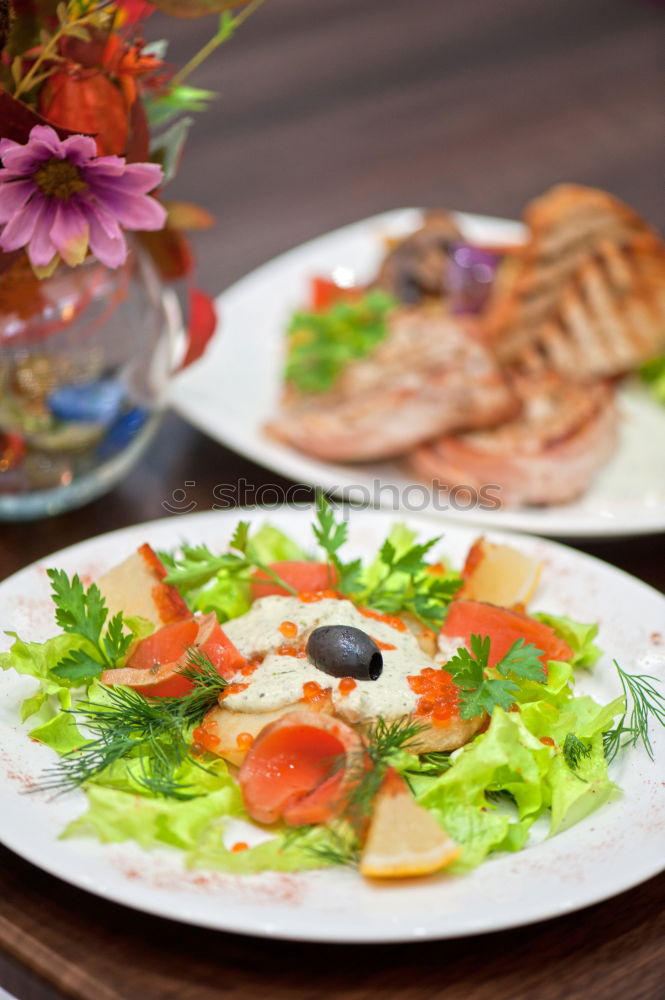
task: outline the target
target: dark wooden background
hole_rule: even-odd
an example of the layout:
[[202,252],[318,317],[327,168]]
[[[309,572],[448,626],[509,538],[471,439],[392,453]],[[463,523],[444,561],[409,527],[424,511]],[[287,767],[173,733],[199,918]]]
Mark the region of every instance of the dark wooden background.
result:
[[[665,229],[662,183],[664,10],[653,0],[373,0],[268,0],[262,10],[191,81],[222,92],[217,106],[196,124],[172,196],[197,200],[216,214],[218,226],[198,239],[200,282],[215,293],[258,264],[307,238],[369,214],[404,205],[441,205],[513,218],[528,199],[557,181],[572,180],[608,188]],[[188,928],[135,913],[72,889],[0,849],[0,983],[24,1000],[71,996],[90,1000],[237,999],[251,997],[368,1000],[372,997],[554,1000],[585,997],[657,1000],[665,981],[665,876],[576,915],[519,930],[455,942],[355,949],[262,941]],[[243,477],[256,485],[277,479],[169,415],[154,445],[133,474],[111,494],[84,509],[42,523],[0,526],[0,579],[49,552],[94,534],[165,514],[163,505],[185,481],[200,510],[211,506],[213,485]],[[663,537],[579,545],[665,590],[665,541]],[[173,61],[180,65],[210,34],[212,21],[175,22],[155,16],[149,24],[150,37],[169,36]]]

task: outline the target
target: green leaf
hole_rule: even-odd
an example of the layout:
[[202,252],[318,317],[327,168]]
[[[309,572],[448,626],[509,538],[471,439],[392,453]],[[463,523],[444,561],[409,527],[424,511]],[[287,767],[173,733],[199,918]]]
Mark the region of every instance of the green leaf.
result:
[[78,634],[97,644],[102,629],[106,620],[107,612],[104,600],[97,586],[93,584],[85,591],[78,575],[73,575],[71,582],[64,571],[50,568],[47,573],[52,585],[52,597],[56,610],[56,622],[63,631]]
[[665,355],[646,361],[640,369],[640,376],[650,388],[652,394],[658,402],[665,404]]
[[134,638],[134,634],[132,632],[125,634],[123,629],[125,624],[122,612],[118,612],[110,621],[103,641],[107,659],[110,663],[115,664],[125,656]]
[[572,666],[576,668],[588,668],[594,665],[601,655],[602,651],[594,642],[598,634],[598,626],[594,624],[584,624],[562,615],[558,616],[547,613],[541,612],[533,616],[553,629],[558,637],[564,640],[573,651]]
[[304,550],[279,529],[269,523],[265,523],[250,537],[247,546],[247,556],[252,562],[266,564],[283,561],[295,561],[307,559]]
[[532,644],[525,644],[524,638],[519,638],[511,647],[501,660],[495,665],[495,669],[504,676],[511,674],[515,677],[528,680],[545,681],[547,677],[547,672],[539,657],[544,653]]
[[60,712],[46,723],[31,730],[29,734],[30,739],[38,741],[51,748],[61,755],[79,750],[87,741],[81,733],[75,723],[72,715],[68,712]]
[[175,176],[190,128],[194,122],[193,117],[187,116],[181,118],[173,124],[164,132],[152,139],[150,145],[151,160],[160,164],[164,174],[162,185],[166,184]]
[[249,537],[250,523],[246,521],[239,521],[230,541],[230,548],[238,551],[244,554],[246,553]]
[[76,684],[90,681],[100,676],[103,670],[102,665],[84,650],[74,650],[51,671],[52,675],[63,680]]
[[384,340],[388,332],[388,314],[397,304],[393,297],[382,291],[373,290],[354,303],[337,303],[325,312],[299,312],[294,315],[287,331],[287,360],[285,377],[303,393],[319,393],[330,389],[347,365],[368,355]]
[[155,98],[148,98],[144,100],[149,124],[152,129],[165,126],[180,115],[186,113],[191,114],[205,111],[212,100],[218,96],[214,91],[182,85],[174,88],[166,93]]

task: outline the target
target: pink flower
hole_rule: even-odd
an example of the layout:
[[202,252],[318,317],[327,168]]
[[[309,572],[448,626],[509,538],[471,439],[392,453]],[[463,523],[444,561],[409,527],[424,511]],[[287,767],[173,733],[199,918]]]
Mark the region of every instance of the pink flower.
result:
[[61,141],[52,127],[38,125],[33,127],[25,146],[8,139],[0,139],[0,156],[4,165],[0,170],[0,224],[4,223],[0,237],[0,248],[8,252],[26,246],[32,266],[50,273],[60,258],[72,267],[84,261],[88,248],[105,265],[114,268],[126,261],[127,251],[123,230],[159,230],[165,225],[166,211],[155,199],[146,195],[159,184],[162,177],[161,166],[151,163],[127,164],[123,156],[97,156],[95,140],[83,135],[75,135]]

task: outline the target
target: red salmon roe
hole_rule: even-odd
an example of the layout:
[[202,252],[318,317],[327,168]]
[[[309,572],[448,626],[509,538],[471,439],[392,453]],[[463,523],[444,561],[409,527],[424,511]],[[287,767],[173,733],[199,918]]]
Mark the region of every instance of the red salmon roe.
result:
[[416,714],[420,716],[430,716],[433,724],[443,726],[458,714],[458,688],[454,683],[450,674],[445,670],[428,667],[416,674],[407,678],[410,687],[419,697]]
[[353,690],[357,687],[356,681],[352,678],[346,677],[340,680],[338,687],[338,689],[341,695],[346,696]]
[[241,732],[236,737],[236,744],[239,750],[244,751],[248,751],[253,744],[254,738],[249,732]]
[[298,631],[298,626],[294,623],[290,621],[283,621],[279,626],[279,630],[285,638],[293,638],[297,635]]
[[403,621],[397,616],[374,611],[366,608],[358,607],[358,611],[364,616],[373,620],[381,622],[401,632],[405,632],[408,628]]
[[248,662],[245,666],[241,668],[240,673],[245,676],[249,676],[257,670],[260,665],[261,661],[253,660]]
[[383,642],[375,637],[371,637],[373,641],[381,651],[392,651],[396,650],[396,646],[392,644]]
[[236,853],[244,851],[248,849],[249,845],[245,842],[239,841],[232,845],[231,849],[230,849],[232,853]]
[[240,693],[248,688],[250,686],[248,684],[238,683],[234,683],[227,686],[223,691],[220,696],[220,698],[224,698],[230,695],[236,694]]
[[217,733],[217,726],[215,720],[211,718],[205,718],[200,726],[195,729],[192,734],[193,742],[194,740],[192,749],[195,755],[200,755],[205,751],[215,752],[215,748],[219,745],[220,739]]
[[322,696],[324,692],[320,685],[314,681],[308,681],[303,684],[303,700],[307,702],[311,702],[316,700]]
[[306,651],[306,647],[304,644],[296,645],[285,643],[277,647],[275,651],[278,655],[287,656],[291,656],[299,658],[305,658],[307,654]]
[[297,596],[300,601],[304,603],[315,603],[324,599],[338,599],[339,595],[336,591],[328,589],[316,591],[300,591]]

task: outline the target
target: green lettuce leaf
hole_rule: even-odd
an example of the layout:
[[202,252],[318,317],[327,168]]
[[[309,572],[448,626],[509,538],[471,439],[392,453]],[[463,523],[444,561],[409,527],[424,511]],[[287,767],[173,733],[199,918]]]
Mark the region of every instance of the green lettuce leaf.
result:
[[37,691],[23,702],[21,708],[22,721],[40,712],[40,721],[45,722],[54,717],[61,707],[69,707],[69,691],[76,685],[56,675],[52,671],[69,653],[79,650],[92,654],[95,646],[87,639],[77,634],[60,634],[49,639],[42,643],[26,642],[12,632],[8,632],[15,640],[8,652],[0,654],[0,668],[5,670],[14,669],[17,673],[33,677],[40,683]]
[[217,615],[218,620],[222,623],[245,614],[251,608],[250,589],[249,583],[224,570],[220,570],[209,584],[199,591],[188,594],[188,603],[193,610],[206,613],[213,612]]
[[553,628],[556,634],[568,644],[573,651],[572,666],[576,668],[588,668],[594,665],[603,652],[594,642],[598,634],[598,626],[594,624],[586,624],[580,623],[566,616],[557,616],[541,612],[534,614],[534,617]]
[[579,767],[574,771],[568,767],[563,757],[558,756],[553,760],[548,778],[551,794],[551,814],[550,835],[562,832],[579,822],[596,809],[621,795],[621,789],[608,778],[607,763],[604,756],[602,735],[600,731],[592,740],[590,746],[590,756],[580,758]]
[[330,831],[325,827],[307,827],[294,836],[293,832],[279,833],[271,839],[237,853],[226,848],[222,841],[223,825],[212,825],[204,832],[200,844],[191,851],[187,860],[187,867],[195,869],[212,869],[230,873],[249,874],[268,870],[286,872],[293,872],[326,867],[334,863],[317,850],[325,851],[330,841]]
[[76,725],[73,716],[68,712],[63,711],[57,714],[47,722],[31,730],[29,734],[30,738],[44,744],[62,755],[78,749],[87,742]]
[[250,560],[266,564],[279,561],[304,560],[308,558],[304,551],[284,533],[272,525],[265,523],[250,537],[247,547],[247,555]]
[[[488,730],[456,755],[448,771],[432,780],[417,775],[414,783],[417,800],[435,813],[438,820],[462,848],[462,854],[454,866],[457,871],[467,870],[479,864],[491,850],[517,850],[524,844],[530,826],[549,804],[549,796],[545,781],[552,757],[552,749],[544,744],[527,729],[518,712],[506,712],[496,707]],[[487,793],[507,792],[516,805],[516,814],[502,811],[489,799]]]
[[219,817],[231,815],[238,809],[237,788],[229,777],[228,784],[206,795],[184,801],[178,800],[149,798],[106,786],[92,784],[87,787],[88,809],[83,815],[69,824],[60,836],[67,838],[78,836],[92,836],[104,843],[118,843],[133,839],[146,849],[165,844],[187,850],[195,845],[207,825]]

